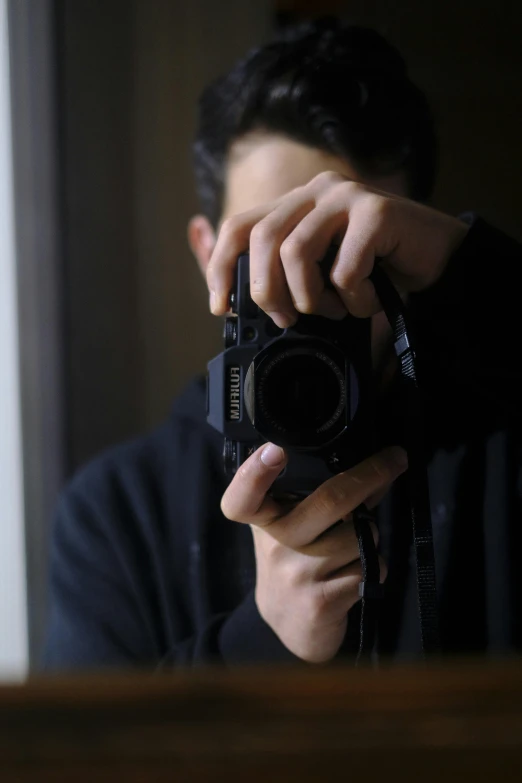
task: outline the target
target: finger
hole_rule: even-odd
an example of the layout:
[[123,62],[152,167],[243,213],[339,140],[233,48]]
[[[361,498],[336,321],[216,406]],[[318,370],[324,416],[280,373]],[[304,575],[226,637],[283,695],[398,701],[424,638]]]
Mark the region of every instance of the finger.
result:
[[323,316],[338,321],[343,320],[347,315],[347,308],[341,300],[336,292],[325,287],[320,296],[314,309],[314,314]]
[[320,583],[325,602],[336,614],[346,612],[359,600],[359,585],[362,580],[362,565],[360,559],[341,568],[335,573],[331,574]]
[[362,462],[353,468],[335,476],[324,483],[285,517],[272,525],[271,534],[286,545],[294,549],[303,547],[312,542],[338,520],[349,514],[370,496],[397,478],[407,467],[407,459],[405,451],[398,447],[385,449]]
[[280,205],[291,205],[296,198],[315,202],[320,195],[332,187],[332,183],[341,181],[342,177],[334,172],[323,172],[312,180],[305,187],[296,189],[267,204],[262,205],[239,215],[234,216],[226,220],[221,226],[216,244],[207,269],[207,283],[210,294],[210,304],[212,312],[217,315],[223,315],[228,309],[228,303],[229,293],[232,287],[234,278],[234,272],[238,256],[249,247],[250,234],[255,225],[261,221]]
[[350,212],[349,224],[341,244],[338,255],[332,269],[330,278],[344,304],[352,315],[359,317],[370,317],[382,309],[381,305],[372,282],[368,279],[373,269],[376,257],[385,257],[393,252],[396,246],[395,238],[391,229],[384,221],[379,210],[380,197],[366,197],[365,205],[354,206]]
[[253,228],[280,205],[291,207],[295,199],[315,203],[320,196],[331,188],[333,184],[343,180],[341,176],[334,172],[323,172],[309,182],[307,186],[296,189],[267,204],[262,205],[239,215],[227,219],[221,226],[216,244],[207,271],[207,284],[209,289],[211,309],[214,314],[222,316],[228,309],[228,301],[229,293],[233,284],[234,272],[238,256],[248,248],[250,235]]
[[346,289],[343,291],[338,289],[339,297],[344,304],[347,310],[354,316],[360,318],[368,318],[378,313],[382,310],[382,306],[376,293],[375,288],[371,280],[365,279],[359,283],[355,289],[351,290]]
[[[321,583],[325,601],[338,611],[348,611],[359,599],[359,584],[363,581],[362,564],[359,560],[340,569],[335,573],[331,575]],[[379,556],[380,583],[383,584],[387,576],[387,565],[381,556]]]
[[215,315],[223,315],[228,309],[229,294],[233,285],[238,256],[249,248],[249,240],[252,227],[273,210],[275,201],[229,218],[223,222],[207,270],[207,284],[209,289],[211,309]]
[[266,495],[271,486],[286,464],[288,458],[282,448],[273,444],[267,444],[260,448],[242,464],[222,497],[221,508],[224,515],[230,520],[252,524],[264,525],[281,515],[281,507],[271,498]]
[[320,302],[322,307],[321,315],[330,315],[326,307],[330,306],[332,317],[338,318],[346,316],[346,309],[338,297],[331,292],[328,298],[323,297],[325,282],[319,263],[324,257],[334,238],[347,227],[347,211],[334,202],[323,207],[312,209],[287,237],[281,246],[280,254],[290,294],[297,311],[308,314],[319,314],[318,310]]
[[[321,580],[345,566],[360,559],[359,545],[354,525],[350,514],[350,517],[327,531],[314,542],[301,550],[310,560],[310,569],[316,579]],[[370,527],[376,547],[379,539],[377,526],[374,522],[370,522]]]
[[299,188],[278,205],[271,213],[253,227],[250,237],[250,265],[251,295],[256,304],[270,316],[279,327],[286,328],[295,322],[297,315],[292,302],[280,255],[281,246],[287,236],[315,205],[315,199],[303,189]]

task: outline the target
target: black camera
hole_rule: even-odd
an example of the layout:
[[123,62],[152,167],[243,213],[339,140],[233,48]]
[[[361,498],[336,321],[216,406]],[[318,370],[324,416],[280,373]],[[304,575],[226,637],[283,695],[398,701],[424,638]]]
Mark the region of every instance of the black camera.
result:
[[[250,295],[249,254],[239,256],[234,286],[230,296],[231,316],[226,318],[224,332],[225,350],[208,363],[207,410],[208,422],[224,435],[224,469],[230,479],[241,464],[262,444],[271,441],[285,448],[289,454],[287,466],[275,482],[274,491],[278,494],[300,497],[308,494],[332,475],[353,466],[372,453],[374,447],[371,343],[371,319],[360,319],[347,315],[341,322],[318,316],[300,315],[295,325],[281,330],[253,301]],[[336,252],[334,248],[321,265],[326,278]]]

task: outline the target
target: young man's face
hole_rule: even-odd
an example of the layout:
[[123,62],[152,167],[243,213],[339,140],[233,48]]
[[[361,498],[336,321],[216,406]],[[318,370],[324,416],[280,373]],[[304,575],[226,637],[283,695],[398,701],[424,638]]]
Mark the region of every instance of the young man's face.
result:
[[[220,222],[234,215],[267,203],[300,186],[304,185],[321,172],[334,171],[375,188],[406,197],[408,194],[404,177],[400,174],[384,177],[361,177],[349,161],[280,136],[257,133],[252,133],[233,144],[227,163],[223,209]],[[199,214],[190,221],[188,232],[189,242],[201,269],[205,273],[216,239],[216,233],[207,218]],[[373,349],[376,366],[381,367],[388,354],[386,347],[390,334],[389,326],[383,312],[373,317],[372,330]]]

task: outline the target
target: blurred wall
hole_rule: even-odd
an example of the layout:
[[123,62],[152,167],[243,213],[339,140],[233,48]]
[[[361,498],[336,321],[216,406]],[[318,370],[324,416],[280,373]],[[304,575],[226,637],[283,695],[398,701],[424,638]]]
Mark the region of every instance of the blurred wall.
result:
[[61,147],[63,160],[62,193],[65,222],[64,238],[67,376],[68,463],[71,470],[106,446],[154,424],[167,414],[172,399],[192,374],[204,371],[207,359],[219,349],[220,324],[209,316],[205,287],[186,243],[186,223],[197,208],[191,171],[190,148],[197,98],[204,84],[230,66],[236,57],[268,33],[269,0],[228,0],[224,5],[210,0],[58,0],[57,9],[60,73]]
[[190,376],[205,369],[207,360],[221,349],[222,324],[209,315],[207,289],[186,242],[187,221],[199,208],[195,197],[190,146],[193,134],[197,96],[208,81],[220,74],[251,46],[265,38],[269,24],[269,1],[246,2],[242,0],[179,2],[164,0],[136,0],[134,23],[134,172],[138,301],[142,363],[142,384],[144,424],[150,427],[167,411],[173,396]]

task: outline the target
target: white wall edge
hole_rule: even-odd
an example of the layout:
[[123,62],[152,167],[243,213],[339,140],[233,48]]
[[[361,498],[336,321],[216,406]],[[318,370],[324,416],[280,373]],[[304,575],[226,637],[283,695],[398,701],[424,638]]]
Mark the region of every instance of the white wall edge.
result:
[[27,598],[26,584],[21,417],[17,290],[11,113],[7,0],[0,0],[0,679],[24,679],[28,668]]

